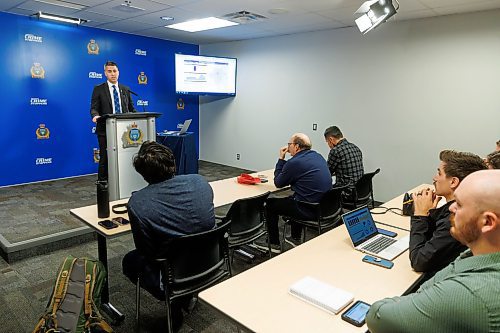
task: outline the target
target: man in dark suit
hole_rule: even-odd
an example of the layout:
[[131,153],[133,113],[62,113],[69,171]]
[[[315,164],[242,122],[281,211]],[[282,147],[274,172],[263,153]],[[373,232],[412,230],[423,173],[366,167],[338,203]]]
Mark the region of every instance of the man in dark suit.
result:
[[106,125],[105,120],[99,118],[104,115],[109,114],[115,114],[133,112],[137,112],[134,108],[133,101],[131,97],[130,90],[127,86],[118,83],[119,72],[117,64],[111,61],[107,61],[104,65],[104,70],[107,81],[94,87],[91,100],[91,107],[90,111],[93,123],[96,123],[96,132],[98,139],[100,156],[98,170],[98,181],[104,181],[108,179]]

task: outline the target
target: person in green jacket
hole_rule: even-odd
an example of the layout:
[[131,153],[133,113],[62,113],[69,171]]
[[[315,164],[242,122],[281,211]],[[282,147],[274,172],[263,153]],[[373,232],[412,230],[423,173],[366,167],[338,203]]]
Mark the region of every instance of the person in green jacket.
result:
[[376,302],[371,306],[366,318],[367,325],[371,333],[389,332],[393,333],[402,332],[472,332],[476,333],[489,332],[500,332],[500,184],[500,170],[481,170],[473,173],[466,177],[455,192],[455,202],[450,206],[451,216],[451,233],[453,237],[468,247],[458,258],[427,281],[414,293],[407,296],[388,298]]

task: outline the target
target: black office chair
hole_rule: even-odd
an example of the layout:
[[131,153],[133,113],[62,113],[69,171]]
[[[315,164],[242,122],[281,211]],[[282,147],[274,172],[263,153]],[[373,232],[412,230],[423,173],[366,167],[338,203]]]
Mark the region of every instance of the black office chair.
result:
[[306,220],[288,217],[283,217],[285,222],[283,226],[283,240],[281,244],[283,251],[283,245],[285,241],[286,227],[290,222],[294,222],[304,226],[304,230],[302,234],[302,243],[304,243],[306,239],[306,232],[308,228],[317,229],[319,235],[325,231],[325,230],[332,229],[342,224],[340,217],[342,213],[343,204],[342,201],[342,192],[348,186],[343,186],[341,187],[335,187],[325,193],[319,203],[311,203],[299,201],[302,205],[310,207],[315,213],[314,219]]
[[[164,257],[156,260],[160,263],[165,296],[168,332],[173,332],[172,327],[172,320],[171,307],[173,301],[185,296],[190,296],[199,292],[231,276],[231,269],[229,260],[228,237],[229,222],[223,224],[212,230],[204,232],[172,239],[167,244],[163,249]],[[139,331],[140,299],[140,277],[136,285],[136,312],[137,328]]]
[[[225,217],[216,217],[222,220],[222,223],[231,222],[229,229],[229,236],[228,241],[231,252],[231,259],[233,259],[234,251],[241,246],[252,243],[267,232],[266,227],[264,209],[264,205],[266,200],[270,194],[269,192],[260,195],[248,198],[236,200],[231,206]],[[269,254],[271,257],[271,252],[269,248]]]
[[374,176],[380,172],[380,167],[373,172],[366,173],[356,182],[354,190],[348,195],[343,197],[343,207],[347,209],[351,210],[364,205],[371,205],[371,209],[375,207],[373,192],[373,187],[372,180]]

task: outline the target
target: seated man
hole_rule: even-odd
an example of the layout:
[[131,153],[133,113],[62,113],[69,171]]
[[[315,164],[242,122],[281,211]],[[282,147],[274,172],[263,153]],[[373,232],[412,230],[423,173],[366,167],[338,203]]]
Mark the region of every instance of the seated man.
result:
[[[454,193],[463,179],[471,173],[485,168],[484,163],[480,157],[470,153],[458,152],[450,150],[445,150],[440,153],[440,164],[437,170],[437,174],[433,177],[433,183],[435,187],[435,192],[428,188],[412,195],[414,202],[414,214],[411,218],[409,253],[413,269],[420,272],[434,272],[446,266],[456,258],[461,252],[465,250],[465,246],[461,244],[450,235],[449,206],[454,202]],[[447,203],[440,208],[436,208],[439,201],[439,196],[445,197]]]
[[500,151],[496,151],[487,155],[486,159],[485,160],[486,166],[490,169],[500,169]]
[[[143,177],[149,185],[142,189],[133,193],[128,203],[128,211],[133,236],[136,249],[125,255],[122,262],[123,272],[133,283],[137,283],[137,276],[141,275],[141,286],[157,298],[164,299],[163,287],[160,281],[160,268],[153,259],[157,257],[159,249],[164,242],[170,238],[206,231],[215,228],[215,221],[212,189],[205,179],[197,174],[181,175],[175,176],[175,157],[170,149],[158,143],[145,141],[133,161],[134,168]],[[172,310],[172,316],[174,320],[174,326],[179,327],[182,323],[182,313],[179,306],[174,303]]]
[[330,149],[331,149],[328,156],[328,167],[332,176],[336,177],[335,186],[349,185],[345,192],[346,196],[350,198],[356,182],[363,176],[364,172],[362,153],[360,149],[354,144],[347,141],[340,130],[337,126],[331,126],[325,130],[324,135],[326,141]]
[[500,302],[498,296],[500,292],[500,211],[500,170],[486,170],[473,173],[465,178],[455,193],[456,202],[449,207],[452,214],[451,235],[470,249],[461,254],[456,260],[422,285],[416,293],[401,297],[387,298],[374,303],[370,308],[366,318],[368,328],[372,333],[387,332],[444,332],[465,333],[500,332]]
[[[268,234],[272,252],[276,253],[280,253],[280,248],[278,222],[280,215],[304,219],[313,218],[315,214],[308,208],[296,201],[302,201],[310,203],[318,203],[321,199],[324,193],[331,189],[332,185],[331,178],[326,162],[322,156],[311,149],[311,142],[307,135],[300,133],[296,133],[290,139],[288,145],[280,148],[279,159],[275,167],[274,176],[274,183],[276,187],[281,188],[290,185],[294,193],[292,196],[284,198],[269,198],[266,202],[266,214]],[[292,222],[291,226],[292,246],[297,245],[300,241],[302,230],[302,226]],[[267,244],[257,242],[255,245],[260,248],[267,250]],[[287,151],[292,156],[287,162],[285,158]]]

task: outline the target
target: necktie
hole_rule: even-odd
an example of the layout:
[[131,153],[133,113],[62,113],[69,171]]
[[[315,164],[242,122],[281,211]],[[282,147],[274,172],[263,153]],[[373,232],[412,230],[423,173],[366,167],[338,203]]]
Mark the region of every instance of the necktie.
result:
[[115,113],[117,114],[121,113],[119,98],[118,93],[116,87],[116,85],[112,85],[113,89],[113,96],[115,108]]

